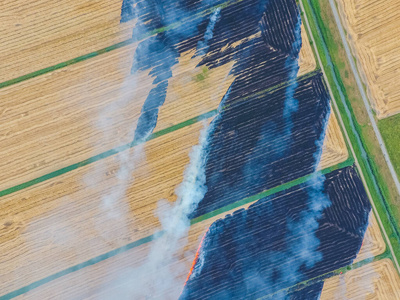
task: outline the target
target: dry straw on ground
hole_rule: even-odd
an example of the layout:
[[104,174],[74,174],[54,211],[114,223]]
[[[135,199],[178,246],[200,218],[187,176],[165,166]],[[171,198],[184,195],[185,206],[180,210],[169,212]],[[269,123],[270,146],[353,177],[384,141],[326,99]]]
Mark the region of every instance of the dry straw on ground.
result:
[[384,252],[386,248],[386,245],[383,239],[378,222],[372,212],[371,213],[369,223],[367,230],[365,234],[362,246],[354,262],[358,262],[366,259],[370,259]]
[[398,38],[400,31],[400,1],[394,1],[384,0],[380,1],[370,0],[337,0],[340,15],[348,34],[348,40],[357,61],[359,71],[366,85],[368,94],[373,106],[377,113],[377,117],[381,119],[400,112],[400,90],[397,85],[400,80],[400,41]]
[[319,169],[323,169],[327,167],[331,166],[344,161],[348,158],[348,153],[346,145],[339,125],[336,116],[332,110],[329,120],[323,145],[323,150],[320,163],[319,165]]
[[0,82],[12,79],[77,57],[112,45],[131,38],[133,22],[120,24],[121,0],[97,1],[90,0],[76,1],[56,1],[44,0],[32,1],[18,0],[16,1],[2,1],[0,23],[0,42],[2,46],[0,50]]

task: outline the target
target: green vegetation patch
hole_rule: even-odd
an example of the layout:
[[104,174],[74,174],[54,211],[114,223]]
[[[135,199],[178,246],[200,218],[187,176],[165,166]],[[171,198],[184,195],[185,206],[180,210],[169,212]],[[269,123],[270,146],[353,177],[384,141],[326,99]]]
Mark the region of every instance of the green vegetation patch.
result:
[[391,160],[395,168],[397,174],[400,178],[400,114],[395,115],[379,121],[378,126],[383,138]]
[[203,66],[200,73],[195,76],[195,81],[198,82],[203,80],[207,78],[208,78],[209,73],[208,75],[209,70],[207,66]]

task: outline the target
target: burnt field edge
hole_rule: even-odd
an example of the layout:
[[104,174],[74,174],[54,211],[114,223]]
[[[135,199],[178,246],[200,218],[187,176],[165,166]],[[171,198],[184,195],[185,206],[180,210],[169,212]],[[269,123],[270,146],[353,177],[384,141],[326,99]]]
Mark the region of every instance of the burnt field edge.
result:
[[[0,300],[6,300],[14,298],[59,278],[95,264],[142,245],[150,242],[162,236],[163,232],[159,230],[158,232],[125,245],[95,257],[88,260],[65,269],[41,279],[1,296],[0,295]],[[208,219],[212,217],[251,202],[254,202],[264,197],[272,195],[276,193],[298,185],[307,181],[313,174],[309,174],[300,178],[273,188],[255,195],[251,196],[219,209],[214,212],[209,213],[192,220],[190,226]],[[341,169],[353,165],[355,161],[351,158],[348,158],[347,160],[339,164],[332,166],[320,171],[316,171],[323,174],[327,174],[335,170]]]
[[[0,89],[37,77],[63,68],[89,59],[132,44],[135,42],[138,42],[156,34],[164,32],[170,29],[178,27],[181,25],[183,25],[186,20],[187,19],[167,25],[153,30],[142,36],[128,39],[120,42],[101,49],[80,56],[36,71],[11,79],[5,81],[0,83]],[[205,9],[194,14],[191,18],[195,17],[196,18],[209,14],[211,14],[214,9],[220,8],[222,9],[232,4],[240,2],[244,0],[228,0],[221,4]]]
[[326,26],[318,13],[320,9],[318,0],[308,0],[306,1],[300,1],[303,5],[302,9],[309,18],[306,29],[315,40],[314,46],[317,50],[324,66],[326,66],[326,75],[328,79],[328,83],[331,88],[335,99],[338,99],[334,108],[336,113],[341,116],[349,139],[351,144],[355,150],[355,159],[358,163],[359,167],[357,171],[362,173],[365,178],[366,188],[370,191],[374,206],[376,210],[375,212],[382,223],[382,228],[385,232],[385,241],[386,245],[393,248],[393,254],[396,258],[394,262],[397,267],[397,262],[400,258],[400,233],[396,220],[393,216],[392,206],[389,189],[378,170],[377,164],[366,143],[366,139],[363,135],[363,131],[358,122],[347,91],[350,87],[345,85],[340,73],[338,66],[347,63],[342,61],[337,56],[334,47],[343,47],[343,45],[335,46],[328,42],[332,30]]
[[[296,186],[305,182],[312,177],[313,174],[309,174],[304,176],[264,191],[255,195],[253,195],[220,208],[195,218],[191,220],[191,225],[198,223],[218,215],[252,202],[254,202],[263,198]],[[344,168],[350,166],[354,164],[354,160],[350,157],[345,161],[317,172],[319,172],[324,175],[336,170]]]
[[[195,117],[153,133],[145,140],[141,142],[134,140],[131,142],[111,149],[71,165],[62,168],[25,182],[5,189],[0,191],[0,198],[7,195],[11,194],[40,183],[62,175],[77,169],[98,161],[127,150],[133,147],[164,135],[194,124],[215,116],[219,113],[217,109],[215,109]],[[287,81],[259,92],[259,93],[272,92],[285,87],[295,82],[293,81]],[[317,74],[321,70],[315,70],[297,78],[296,81],[301,81]],[[226,105],[220,110],[228,109],[230,105]],[[350,156],[350,151],[348,151],[348,152]]]
[[24,189],[64,174],[93,163],[134,147],[138,145],[175,131],[194,124],[206,119],[213,117],[217,114],[217,110],[215,109],[185,121],[164,129],[156,132],[150,135],[146,140],[142,141],[133,140],[132,142],[128,143],[106,151],[79,162],[49,173],[31,180],[6,189],[0,191],[0,197],[8,195]]
[[347,273],[349,271],[354,270],[373,262],[388,258],[391,259],[390,249],[386,249],[384,252],[372,258],[368,258],[358,262],[354,263],[348,265],[326,273],[304,281],[298,283],[294,285],[284,289],[278,290],[277,292],[266,295],[262,297],[258,298],[258,300],[265,299],[263,300],[271,299],[272,296],[281,292],[285,292],[288,294],[304,289],[310,286],[318,283],[322,283],[326,280],[332,277],[343,274]]

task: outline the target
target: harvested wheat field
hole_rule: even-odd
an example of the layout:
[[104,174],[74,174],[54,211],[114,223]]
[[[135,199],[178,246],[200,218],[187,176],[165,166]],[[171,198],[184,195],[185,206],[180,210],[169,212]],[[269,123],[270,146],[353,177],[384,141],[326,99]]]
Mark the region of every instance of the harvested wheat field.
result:
[[[150,250],[153,246],[154,241],[139,246],[129,250],[122,249],[118,255],[99,262],[94,265],[83,268],[46,284],[25,294],[26,299],[33,299],[59,295],[63,297],[84,298],[90,296],[90,300],[108,296],[117,293],[117,295],[124,293],[124,284],[132,284],[129,278],[135,270],[135,268],[139,268],[145,262]],[[177,277],[175,286],[183,287],[185,281],[193,261],[198,246],[202,237],[212,223],[219,218],[223,217],[228,213],[232,213],[234,210],[218,215],[191,226],[188,236],[187,245],[185,240],[179,241],[186,245],[180,252],[175,255],[171,262],[163,268],[172,274]],[[177,299],[181,290],[177,288],[174,292],[176,297],[162,299]],[[251,203],[240,207],[247,208]],[[165,270],[157,270],[160,272],[165,272]],[[131,289],[130,285],[127,290]],[[81,284],[87,281],[87,283]]]
[[370,259],[378,255],[383,253],[386,249],[386,245],[383,239],[380,229],[379,225],[376,220],[376,219],[372,212],[370,215],[368,228],[365,234],[362,246],[354,262],[358,262],[366,259]]
[[16,1],[3,1],[1,7],[0,24],[0,42],[3,46],[0,50],[0,82],[12,79],[104,48],[131,38],[133,23],[120,23],[121,6],[122,0],[100,1],[71,1],[57,2],[48,0],[30,1],[20,0]]
[[346,0],[337,0],[340,15],[348,34],[348,39],[353,52],[356,57],[360,73],[366,85],[369,97],[377,114],[377,117],[381,119],[400,112],[400,92],[398,88],[398,83],[400,79],[400,56],[399,54],[400,42],[397,37],[400,32],[400,1]]
[[[3,293],[16,289],[28,283],[40,279],[101,254],[153,234],[159,226],[159,221],[154,212],[160,199],[175,200],[174,190],[182,180],[184,167],[189,163],[189,151],[197,142],[202,123],[198,123],[167,135],[158,138],[130,150],[131,179],[123,181],[117,179],[121,175],[120,160],[127,152],[116,155],[44,182],[31,188],[3,197],[1,203],[1,219],[5,221],[1,229],[1,252],[11,259],[1,262],[0,288]],[[126,195],[117,192],[121,185],[127,185]],[[104,206],[103,199],[110,197],[110,207]]]
[[393,265],[392,261],[389,259],[383,259],[378,261],[370,263],[354,270],[349,271],[342,275],[340,275],[330,278],[325,281],[320,300],[343,299],[394,299],[400,299],[400,278]]
[[336,116],[334,112],[332,112],[329,119],[325,137],[323,145],[323,150],[321,158],[321,161],[319,165],[319,169],[323,169],[329,166],[345,161],[348,157],[348,151],[339,125]]

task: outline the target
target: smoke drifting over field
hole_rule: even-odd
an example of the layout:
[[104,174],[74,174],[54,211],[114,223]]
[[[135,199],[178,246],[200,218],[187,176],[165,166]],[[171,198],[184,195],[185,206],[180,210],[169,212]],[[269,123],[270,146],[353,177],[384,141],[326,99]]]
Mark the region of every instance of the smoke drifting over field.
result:
[[201,56],[205,55],[208,49],[208,44],[209,40],[213,37],[213,31],[216,23],[219,17],[219,14],[221,10],[221,8],[217,8],[214,12],[211,17],[205,33],[204,35],[204,39],[203,40],[198,42],[197,45],[197,55],[201,55]]
[[[309,181],[311,184],[308,189],[309,201],[307,210],[302,212],[300,222],[293,224],[289,223],[289,231],[295,236],[299,236],[301,240],[297,243],[292,245],[293,256],[299,255],[300,259],[296,260],[292,265],[294,272],[298,272],[303,264],[308,268],[312,268],[318,262],[322,260],[322,254],[317,250],[320,244],[319,240],[315,234],[319,226],[318,220],[321,218],[323,210],[330,206],[331,203],[324,191],[324,186],[325,176],[319,172],[316,172],[321,159],[326,130],[327,128],[330,114],[330,110],[326,115],[324,120],[322,133],[316,142],[317,150],[314,154],[314,171]],[[297,283],[301,278],[295,275],[289,274],[290,277],[297,277]],[[297,28],[301,28],[299,24]]]
[[[286,134],[291,134],[293,126],[292,116],[298,109],[298,100],[294,98],[294,94],[298,84],[296,80],[299,68],[298,62],[300,49],[302,44],[301,31],[301,19],[299,14],[298,19],[294,32],[295,40],[292,45],[292,49],[286,61],[286,66],[290,69],[289,74],[289,81],[295,80],[295,83],[288,86],[286,90],[286,98],[285,98],[283,114],[285,121],[285,127]],[[297,63],[293,63],[294,60]]]
[[[180,290],[176,288],[183,284],[177,277],[183,273],[185,266],[176,261],[176,255],[184,248],[190,225],[190,216],[196,208],[198,204],[203,198],[207,190],[205,183],[205,167],[207,162],[210,138],[214,130],[214,126],[220,115],[220,113],[209,125],[205,122],[199,138],[199,144],[193,147],[190,153],[190,162],[185,170],[182,183],[175,190],[177,197],[176,203],[170,203],[165,200],[160,200],[156,214],[161,222],[161,232],[151,244],[150,250],[144,262],[137,268],[129,271],[114,284],[120,287],[118,292],[120,299],[140,299],[143,297],[170,299],[174,299],[178,298]],[[219,106],[222,107],[226,98],[229,94],[229,90]]]
[[[142,140],[147,135],[152,133],[157,123],[159,108],[163,105],[167,95],[168,81],[172,76],[172,68],[177,64],[181,53],[192,48],[196,43],[193,45],[187,45],[184,49],[179,44],[191,38],[195,41],[200,38],[199,25],[204,23],[207,19],[205,16],[201,17],[196,15],[196,9],[203,11],[208,8],[210,9],[212,4],[217,4],[217,1],[202,0],[198,2],[192,8],[189,4],[185,4],[178,1],[170,0],[159,2],[153,2],[125,0],[122,5],[121,18],[121,23],[134,19],[138,20],[133,31],[133,39],[139,40],[147,35],[152,35],[154,30],[162,30],[168,27],[168,29],[157,34],[149,37],[140,42],[135,52],[132,73],[151,69],[150,75],[154,78],[153,85],[156,85],[150,92],[142,108],[135,133],[135,140]],[[198,50],[198,55],[203,56],[208,50],[208,42],[213,36],[213,31],[215,24],[218,20],[220,8],[216,8],[212,14],[204,35],[203,40],[197,42]]]

